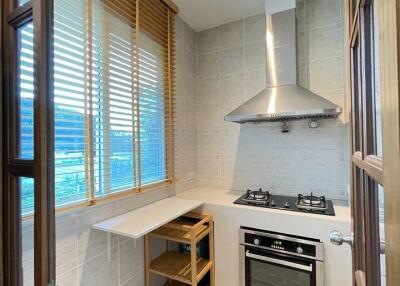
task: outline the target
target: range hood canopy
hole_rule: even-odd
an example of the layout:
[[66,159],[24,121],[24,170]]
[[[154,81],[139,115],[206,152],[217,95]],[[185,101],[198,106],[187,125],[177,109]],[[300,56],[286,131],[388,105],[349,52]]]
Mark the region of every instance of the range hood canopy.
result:
[[284,121],[309,118],[313,119],[318,118],[334,118],[341,114],[342,110],[340,107],[318,95],[304,88],[297,84],[296,14],[294,8],[285,11],[272,14],[266,16],[266,65],[267,87],[252,98],[227,115],[225,116],[225,120],[240,123],[262,121]]

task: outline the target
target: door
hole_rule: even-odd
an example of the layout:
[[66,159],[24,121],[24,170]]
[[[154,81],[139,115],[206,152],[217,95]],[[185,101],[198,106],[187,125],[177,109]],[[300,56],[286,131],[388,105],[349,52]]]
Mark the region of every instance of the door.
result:
[[354,283],[359,286],[398,285],[400,280],[398,271],[400,258],[398,254],[399,247],[393,242],[399,239],[400,227],[398,223],[399,213],[396,207],[400,202],[400,197],[398,189],[400,173],[399,161],[399,108],[398,71],[399,63],[397,59],[399,39],[397,17],[399,11],[400,1],[394,0],[385,1],[381,0],[351,0],[346,2],[349,19],[348,32],[348,41],[350,80],[351,107],[350,111],[351,131],[351,192],[352,226],[353,232],[348,238],[336,233],[331,233],[332,242],[341,244],[347,242],[352,245],[353,257]]
[[379,85],[377,81],[379,61],[377,55],[376,34],[377,22],[375,21],[377,1],[366,1],[353,4],[352,17],[352,28],[350,36],[351,96],[351,194],[354,241],[353,254],[353,263],[355,280],[358,286],[371,285],[377,286],[383,284],[385,275],[380,265],[384,257],[380,257],[380,239],[384,245],[380,222],[382,226],[384,222],[379,220],[379,198],[382,197],[383,189],[382,132],[381,126]]
[[[2,75],[1,89],[2,101],[2,119],[3,125],[2,144],[3,164],[2,191],[3,205],[2,209],[3,229],[3,285],[17,286],[24,285],[46,286],[54,285],[55,265],[54,236],[54,197],[53,186],[54,168],[53,131],[52,64],[52,12],[53,6],[51,0],[1,0],[2,63],[0,67]],[[33,251],[23,251],[33,247]]]

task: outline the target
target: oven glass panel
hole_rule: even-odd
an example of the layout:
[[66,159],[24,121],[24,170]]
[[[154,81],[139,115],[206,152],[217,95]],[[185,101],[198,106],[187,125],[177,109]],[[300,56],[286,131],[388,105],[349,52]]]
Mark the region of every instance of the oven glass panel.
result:
[[293,286],[308,286],[312,285],[311,278],[311,274],[303,271],[290,268],[256,260],[252,259],[248,259],[247,264],[248,270],[246,280],[246,286],[284,286],[288,285]]

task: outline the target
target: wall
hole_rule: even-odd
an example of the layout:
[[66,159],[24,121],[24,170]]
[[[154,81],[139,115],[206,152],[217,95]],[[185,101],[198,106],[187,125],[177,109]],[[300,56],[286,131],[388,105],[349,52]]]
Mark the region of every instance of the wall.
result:
[[195,187],[196,179],[196,108],[195,85],[196,59],[196,34],[189,26],[178,17],[176,23],[176,49],[177,53],[176,68],[176,106],[175,104],[176,118],[175,125],[176,129],[175,140],[175,148],[176,152],[175,163],[176,192],[181,192]]
[[[195,61],[196,37],[195,32],[178,17],[176,27],[177,67],[176,120],[175,140],[176,144],[175,159],[175,171],[177,182],[173,186],[143,193],[135,194],[130,197],[89,207],[83,207],[76,210],[58,214],[56,220],[56,285],[61,286],[75,286],[79,285],[92,286],[113,286],[144,285],[144,264],[143,239],[136,241],[136,248],[134,241],[125,237],[116,235],[111,235],[111,258],[109,262],[108,258],[107,237],[105,232],[93,230],[89,227],[95,223],[140,207],[193,187],[195,183],[195,159],[195,134],[196,111],[195,90]],[[31,220],[25,220],[23,224],[23,251],[24,285],[33,285],[33,228]],[[157,242],[154,247],[159,248]]]
[[[261,14],[197,33],[197,63],[196,86],[197,108],[197,186],[202,187],[224,188],[238,190],[261,187],[279,194],[295,195],[302,192],[313,192],[319,194],[326,194],[329,198],[348,200],[346,179],[347,159],[346,141],[347,125],[342,118],[335,120],[320,120],[320,127],[316,129],[308,129],[308,121],[290,122],[291,133],[286,134],[280,133],[280,123],[240,124],[223,121],[224,116],[265,87],[265,16]],[[345,97],[343,80],[343,9],[342,0],[298,1],[299,51],[299,80],[301,84],[343,107]]]

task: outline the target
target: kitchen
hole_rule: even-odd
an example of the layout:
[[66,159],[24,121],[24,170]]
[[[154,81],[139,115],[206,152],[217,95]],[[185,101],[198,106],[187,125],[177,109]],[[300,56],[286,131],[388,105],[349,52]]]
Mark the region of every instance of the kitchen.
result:
[[[2,285],[83,285],[110,286],[147,285],[273,286],[397,285],[398,279],[395,238],[398,233],[395,184],[399,178],[395,174],[398,160],[397,155],[383,161],[384,154],[396,154],[396,120],[385,116],[392,107],[387,89],[395,83],[389,79],[391,44],[389,35],[400,32],[384,25],[394,19],[390,8],[381,1],[329,0],[221,0],[217,1],[159,0],[56,0],[47,2],[52,8],[51,25],[36,22],[39,8],[47,10],[36,0],[21,0],[14,6],[3,3],[3,120],[4,126],[3,163],[3,244]],[[40,93],[35,77],[47,77],[35,46],[39,40],[50,47],[42,58],[48,57],[53,75],[46,81],[55,91]],[[50,122],[49,141],[37,141],[36,108],[53,111],[42,122]],[[55,153],[40,164],[35,158],[45,158],[38,147],[42,144]],[[34,105],[37,94],[47,94],[48,105]],[[38,33],[35,24],[54,36],[54,43]],[[15,80],[18,100],[8,99]],[[6,60],[16,46],[15,62]],[[22,43],[9,46],[8,38]],[[47,184],[39,184],[47,171]],[[15,70],[15,79],[5,80]],[[14,178],[20,178],[19,184],[10,184]],[[35,166],[46,166],[41,174]],[[15,103],[19,112],[11,113]],[[13,140],[20,150],[14,151]]]

